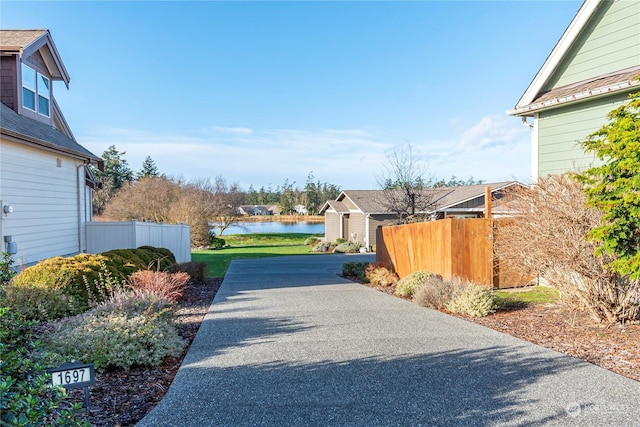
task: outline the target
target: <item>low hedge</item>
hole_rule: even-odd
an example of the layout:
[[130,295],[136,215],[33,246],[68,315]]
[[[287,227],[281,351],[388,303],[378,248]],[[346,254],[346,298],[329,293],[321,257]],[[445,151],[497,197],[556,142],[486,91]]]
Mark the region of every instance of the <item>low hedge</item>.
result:
[[157,366],[167,356],[179,357],[186,343],[179,335],[174,323],[174,318],[169,301],[164,299],[153,293],[142,291],[134,292],[114,293],[103,303],[80,315],[52,322],[53,329],[42,341],[42,351],[38,355],[46,365],[54,366],[69,360],[92,361],[97,369],[120,368],[128,370],[134,365],[147,366]]
[[[173,254],[167,249],[145,246],[135,249],[118,249],[99,254],[80,254],[73,257],[56,257],[45,260],[24,270],[14,277],[1,304],[20,311],[29,318],[40,320],[60,318],[66,315],[82,313],[94,304],[104,301],[111,290],[124,288],[124,280],[133,273],[140,270],[150,269],[166,271],[176,262]],[[61,301],[66,297],[68,309],[61,310]],[[55,292],[60,298],[51,299],[51,292]],[[55,302],[55,306],[49,307],[48,300]]]

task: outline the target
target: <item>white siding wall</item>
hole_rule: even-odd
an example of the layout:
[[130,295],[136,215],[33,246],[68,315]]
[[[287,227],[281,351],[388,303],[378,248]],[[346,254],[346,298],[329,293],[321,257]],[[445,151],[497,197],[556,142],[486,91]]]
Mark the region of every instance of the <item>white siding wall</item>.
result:
[[[15,212],[2,216],[2,235],[11,235],[18,246],[18,254],[14,257],[19,265],[29,264],[54,256],[75,254],[81,251],[85,241],[78,224],[83,224],[90,213],[86,212],[87,200],[91,193],[84,183],[84,170],[82,161],[59,154],[33,148],[5,140],[0,140],[0,198],[4,204],[12,205]],[[78,201],[78,191],[83,195]],[[79,232],[83,244],[79,244]]]

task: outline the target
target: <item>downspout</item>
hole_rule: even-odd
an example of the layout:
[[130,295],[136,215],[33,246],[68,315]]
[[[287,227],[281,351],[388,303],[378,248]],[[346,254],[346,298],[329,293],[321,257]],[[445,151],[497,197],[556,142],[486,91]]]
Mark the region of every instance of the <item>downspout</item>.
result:
[[83,253],[82,246],[82,218],[81,200],[81,195],[80,188],[81,190],[80,173],[80,168],[84,168],[84,162],[78,166],[76,171],[77,191],[77,216],[78,238],[78,253]]
[[365,246],[368,253],[370,250],[370,215],[371,214],[367,213],[365,219],[365,227],[366,231],[365,236]]
[[344,226],[343,228],[344,222],[343,217],[343,213],[339,213],[339,238],[343,238],[344,230]]
[[536,117],[533,118],[534,122],[532,124],[527,121],[527,116],[521,116],[522,124],[530,129],[531,158],[531,183],[537,183],[539,174],[539,156],[538,135],[536,123]]

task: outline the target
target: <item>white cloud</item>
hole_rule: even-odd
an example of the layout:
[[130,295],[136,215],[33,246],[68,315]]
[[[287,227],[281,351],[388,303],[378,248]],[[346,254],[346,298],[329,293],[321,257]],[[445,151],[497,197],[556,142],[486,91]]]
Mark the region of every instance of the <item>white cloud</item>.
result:
[[429,170],[435,177],[447,179],[453,176],[463,179],[471,177],[489,182],[496,182],[515,179],[525,182],[530,181],[530,131],[517,120],[500,114],[486,115],[464,128],[461,116],[454,117],[449,124],[459,130],[457,136],[453,135],[448,139],[422,141],[420,145],[422,149],[426,151],[429,162]]
[[375,172],[383,160],[386,146],[365,132],[357,129],[338,130],[334,129],[320,130],[272,129],[210,133],[206,131],[190,135],[168,134],[158,134],[132,129],[112,129],[79,136],[79,141],[98,156],[111,145],[115,145],[118,150],[126,152],[124,157],[133,170],[138,170],[147,155],[152,157],[161,173],[188,179],[222,176],[232,182],[238,182],[245,188],[252,184],[256,187],[282,184],[286,178],[303,186],[309,172],[313,171],[315,179],[354,189],[376,187]]
[[217,126],[212,128],[213,131],[227,134],[236,135],[249,135],[253,133],[252,129],[240,127],[219,127]]
[[[243,188],[280,185],[287,179],[301,187],[312,170],[316,180],[335,184],[344,189],[377,189],[377,176],[383,173],[386,154],[397,145],[397,141],[390,142],[379,139],[378,133],[357,129],[255,129],[218,127],[181,134],[152,133],[134,129],[114,129],[100,130],[88,135],[78,135],[80,142],[98,156],[111,145],[126,153],[125,157],[133,170],[139,170],[146,156],[151,156],[162,173],[187,179],[221,176],[232,182],[238,182]],[[420,155],[428,164],[429,172],[436,177],[447,179],[453,175],[462,178],[472,177],[490,182],[517,179],[527,181],[530,176],[530,147],[528,130],[517,120],[490,114],[464,128],[461,122],[457,123],[458,133],[438,140],[427,138],[412,143]]]
[[482,117],[478,122],[466,130],[462,135],[457,145],[457,149],[465,152],[482,150],[493,147],[504,147],[512,145],[521,137],[528,134],[528,130],[524,126],[519,125],[518,121],[503,114],[495,114]]

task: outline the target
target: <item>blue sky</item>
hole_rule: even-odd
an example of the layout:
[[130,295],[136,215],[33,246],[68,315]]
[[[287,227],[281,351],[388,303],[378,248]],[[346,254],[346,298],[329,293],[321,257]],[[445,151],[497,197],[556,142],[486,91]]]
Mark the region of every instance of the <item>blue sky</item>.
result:
[[223,177],[244,187],[277,186],[287,179],[302,187],[311,170],[316,179],[348,189],[375,189],[388,153],[409,142],[435,178],[472,177],[490,182],[517,179],[527,183],[530,178],[530,138],[528,129],[504,111],[514,106],[580,7],[581,1],[541,1],[290,2],[44,1],[0,1],[0,26],[4,29],[49,28],[72,81],[68,90],[58,81],[53,92],[78,141],[99,156],[111,144],[123,152],[132,169],[139,170],[145,157],[151,155],[161,172],[186,179]]

